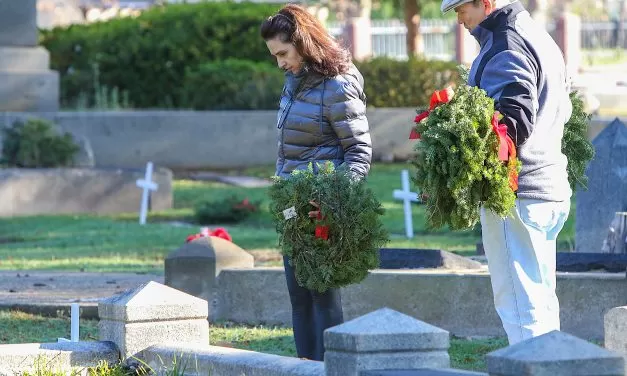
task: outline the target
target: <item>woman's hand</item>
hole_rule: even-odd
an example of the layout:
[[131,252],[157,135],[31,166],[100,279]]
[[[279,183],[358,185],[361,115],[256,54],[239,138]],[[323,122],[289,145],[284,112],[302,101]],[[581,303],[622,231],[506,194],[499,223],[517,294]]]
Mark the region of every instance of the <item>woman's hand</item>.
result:
[[309,211],[308,215],[310,218],[314,218],[321,219],[320,206],[314,201],[312,200],[308,202],[317,209],[319,210],[317,210]]

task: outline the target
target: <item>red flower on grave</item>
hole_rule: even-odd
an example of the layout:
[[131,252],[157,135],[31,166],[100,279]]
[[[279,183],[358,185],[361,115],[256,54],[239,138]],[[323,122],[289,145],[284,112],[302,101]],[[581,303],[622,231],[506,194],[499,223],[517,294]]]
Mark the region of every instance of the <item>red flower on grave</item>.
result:
[[232,239],[230,235],[225,228],[216,228],[211,234],[210,236],[213,236],[218,237],[224,239],[228,241],[232,241]]
[[233,208],[238,209],[247,210],[253,212],[257,211],[257,207],[253,204],[250,202],[248,198],[246,198],[239,203],[234,205]]
[[232,242],[232,238],[225,228],[217,228],[214,230],[207,228],[203,228],[200,233],[189,235],[186,239],[186,243],[188,243],[199,238],[212,236],[221,238]]

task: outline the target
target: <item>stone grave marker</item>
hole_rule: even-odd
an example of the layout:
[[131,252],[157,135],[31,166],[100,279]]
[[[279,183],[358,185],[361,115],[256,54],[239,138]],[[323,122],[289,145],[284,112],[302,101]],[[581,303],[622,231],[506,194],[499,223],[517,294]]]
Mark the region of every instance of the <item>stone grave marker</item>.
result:
[[380,269],[407,269],[430,268],[459,269],[479,269],[482,265],[481,263],[447,251],[436,249],[419,249],[397,248],[382,248],[380,251]]
[[49,52],[38,44],[37,13],[37,0],[1,0],[0,5],[0,83],[0,111],[22,111],[26,112],[41,111],[59,111],[59,73],[49,69]]
[[576,229],[575,252],[582,253],[601,253],[604,241],[607,236],[610,226],[617,212],[627,211],[627,128],[618,118],[611,123],[592,142],[595,149],[595,157],[590,163],[586,171],[588,178],[588,189],[576,191],[577,204],[576,211]]
[[393,190],[393,198],[403,201],[405,226],[406,237],[410,239],[414,237],[411,202],[420,202],[418,194],[410,190],[410,182],[409,177],[408,170],[402,170],[401,175],[401,182],[402,190]]

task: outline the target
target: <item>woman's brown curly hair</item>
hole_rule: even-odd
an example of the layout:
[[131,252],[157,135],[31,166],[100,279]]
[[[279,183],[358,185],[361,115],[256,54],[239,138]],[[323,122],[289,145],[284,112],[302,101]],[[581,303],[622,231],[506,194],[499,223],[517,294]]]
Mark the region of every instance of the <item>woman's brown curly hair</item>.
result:
[[351,54],[337,42],[327,31],[322,23],[301,6],[293,4],[287,4],[276,14],[266,19],[262,24],[260,29],[261,37],[266,41],[279,37],[283,43],[292,43],[303,58],[308,68],[326,77],[333,77],[347,72],[351,65]]

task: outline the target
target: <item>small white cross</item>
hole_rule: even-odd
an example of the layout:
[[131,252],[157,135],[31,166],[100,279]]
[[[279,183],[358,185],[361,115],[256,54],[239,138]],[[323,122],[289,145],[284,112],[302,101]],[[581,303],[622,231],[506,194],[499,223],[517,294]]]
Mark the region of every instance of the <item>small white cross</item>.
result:
[[65,338],[58,338],[58,342],[79,342],[79,303],[71,303],[71,339],[69,340]]
[[153,166],[153,162],[148,162],[146,168],[145,176],[144,180],[136,180],[136,186],[143,189],[140,208],[140,216],[139,221],[140,225],[144,225],[146,223],[146,219],[148,208],[148,204],[150,193],[150,191],[157,191],[159,185],[152,181]]
[[402,190],[393,190],[393,198],[405,201],[404,202],[404,213],[406,236],[408,238],[413,238],[414,234],[413,228],[412,215],[411,202],[420,202],[418,197],[418,193],[412,192],[410,191],[410,187],[408,170],[401,170],[401,176]]

